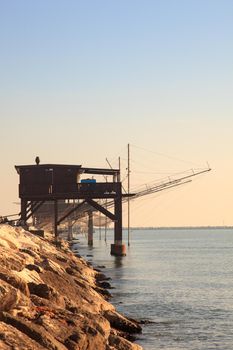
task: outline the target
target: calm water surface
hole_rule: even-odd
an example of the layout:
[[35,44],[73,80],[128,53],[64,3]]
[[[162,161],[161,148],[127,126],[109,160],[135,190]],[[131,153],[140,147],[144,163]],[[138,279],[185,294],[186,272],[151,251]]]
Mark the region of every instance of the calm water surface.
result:
[[111,277],[113,299],[111,301],[119,311],[130,317],[148,320],[152,323],[143,326],[143,332],[136,341],[146,350],[167,349],[207,350],[212,349],[233,350],[233,230],[193,229],[191,230],[136,230],[131,233],[131,244],[126,257],[122,258],[115,258],[110,255],[110,245],[113,239],[113,231],[108,231],[106,243],[103,232],[101,241],[99,237],[99,232],[95,232],[94,248],[89,250],[86,246],[86,240],[84,236],[80,236],[79,253],[95,265],[105,265],[104,273]]

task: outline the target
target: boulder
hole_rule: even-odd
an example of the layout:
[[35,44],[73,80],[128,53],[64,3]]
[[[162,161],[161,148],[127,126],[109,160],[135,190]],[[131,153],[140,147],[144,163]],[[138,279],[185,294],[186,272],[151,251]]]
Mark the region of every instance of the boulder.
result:
[[96,271],[84,260],[75,256],[68,248],[67,242],[59,241],[59,247],[57,247],[53,237],[46,232],[45,238],[37,236],[19,227],[15,228],[8,225],[0,225],[0,350],[40,350],[44,349],[55,350],[140,350],[140,347],[126,339],[130,339],[130,334],[142,331],[140,326],[135,320],[130,320],[116,312],[114,306],[107,301],[111,294],[106,290],[112,287],[106,280],[110,279],[102,273]]

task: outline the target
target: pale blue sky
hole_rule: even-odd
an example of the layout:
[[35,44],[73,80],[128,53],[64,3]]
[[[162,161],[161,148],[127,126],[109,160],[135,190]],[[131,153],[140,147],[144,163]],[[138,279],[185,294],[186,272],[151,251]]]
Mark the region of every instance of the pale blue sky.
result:
[[[233,77],[233,1],[196,0],[130,1],[29,0],[0,0],[0,100],[1,136],[0,141],[2,166],[0,190],[1,194],[0,215],[14,211],[13,201],[17,200],[17,176],[13,168],[14,164],[33,162],[38,153],[43,163],[81,163],[85,166],[106,166],[105,157],[111,158],[121,153],[126,154],[126,146],[128,142],[153,151],[192,161],[202,166],[208,159],[215,171],[196,184],[154,199],[144,201],[135,219],[135,224],[174,225],[191,224],[233,224],[232,216],[233,208],[231,197],[233,191],[232,180],[232,154],[233,104],[232,99]],[[148,154],[141,155],[151,166],[151,171],[169,169],[169,157],[166,164]],[[172,171],[186,169],[189,165],[178,163],[171,166]],[[178,205],[172,205],[174,196],[178,196]],[[144,182],[149,180],[146,176],[136,180]],[[136,147],[131,157],[138,156]],[[150,210],[150,218],[144,219]]]

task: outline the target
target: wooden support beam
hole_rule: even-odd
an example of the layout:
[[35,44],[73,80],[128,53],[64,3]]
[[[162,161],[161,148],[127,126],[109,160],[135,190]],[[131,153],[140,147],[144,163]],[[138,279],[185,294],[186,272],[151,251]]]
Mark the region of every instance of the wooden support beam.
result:
[[113,221],[117,220],[116,219],[116,216],[112,213],[93,200],[89,198],[90,199],[86,199],[86,202],[92,206],[94,208],[101,212],[106,216],[112,220]]
[[28,201],[24,199],[21,199],[21,211],[20,215],[21,217],[21,221],[24,223],[22,224],[26,224],[27,218],[27,203]]
[[41,206],[46,202],[44,201],[39,201],[41,202],[36,202],[35,207],[32,202],[31,204],[31,212],[27,215],[26,219],[28,220]]
[[62,221],[63,221],[74,212],[79,209],[84,205],[85,201],[82,202],[78,204],[67,213],[57,221],[58,226]]
[[54,202],[54,230],[55,238],[59,237],[58,236],[58,232],[57,228],[58,222],[58,203],[56,199]]

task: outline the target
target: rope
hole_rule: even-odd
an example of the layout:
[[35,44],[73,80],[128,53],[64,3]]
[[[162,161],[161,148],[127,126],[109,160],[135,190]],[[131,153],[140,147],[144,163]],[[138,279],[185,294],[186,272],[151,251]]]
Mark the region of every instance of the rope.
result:
[[143,151],[158,155],[159,156],[165,157],[169,159],[175,160],[180,162],[187,163],[195,165],[200,165],[191,161],[182,159],[175,157],[165,154],[149,150],[142,147],[141,147],[134,145],[131,144],[131,146],[133,146],[135,148],[143,150]]

